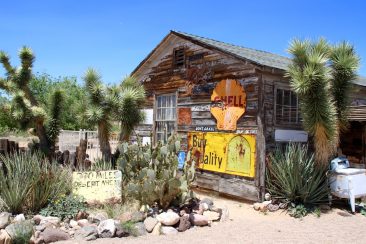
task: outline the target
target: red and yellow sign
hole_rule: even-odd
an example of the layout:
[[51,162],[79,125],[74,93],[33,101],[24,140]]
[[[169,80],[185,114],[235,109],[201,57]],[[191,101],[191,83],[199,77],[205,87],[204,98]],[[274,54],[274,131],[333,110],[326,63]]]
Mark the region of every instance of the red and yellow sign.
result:
[[212,105],[210,110],[212,114],[217,120],[217,128],[220,130],[236,130],[237,120],[244,114],[246,105],[246,94],[244,89],[238,81],[230,79],[226,79],[219,82],[215,88],[212,94],[211,99]]
[[208,133],[200,132],[188,132],[188,146],[191,151],[193,156],[198,160],[198,168],[206,170],[242,176],[253,177],[255,176],[255,157],[256,153],[255,149],[256,139],[256,135],[248,135],[228,133],[206,132]]

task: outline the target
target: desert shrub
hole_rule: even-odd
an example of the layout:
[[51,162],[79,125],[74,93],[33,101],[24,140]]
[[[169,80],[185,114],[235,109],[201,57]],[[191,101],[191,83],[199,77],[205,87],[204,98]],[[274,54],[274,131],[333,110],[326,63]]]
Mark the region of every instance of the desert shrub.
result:
[[75,217],[79,211],[84,211],[86,210],[86,206],[85,201],[80,197],[75,195],[69,194],[71,195],[63,195],[58,198],[51,201],[50,202],[47,206],[40,211],[40,214],[46,216],[53,216],[61,218],[59,219],[64,219],[66,218],[71,219]]
[[140,140],[137,144],[130,144],[124,143],[119,148],[121,155],[119,159],[119,164],[122,171],[122,187],[126,194],[126,198],[130,197],[137,200],[143,205],[152,205],[157,202],[160,207],[166,208],[172,204],[174,200],[183,203],[194,196],[189,186],[194,179],[195,173],[195,162],[190,160],[186,162],[183,172],[178,172],[178,159],[177,154],[180,147],[179,139],[175,134],[168,139],[167,145],[164,145],[160,142],[154,147],[148,145],[143,147]]
[[89,170],[94,171],[103,171],[112,170],[114,169],[112,164],[111,161],[107,161],[102,159],[98,159],[93,163],[91,165],[91,169]]
[[267,189],[273,197],[282,199],[297,205],[301,204],[307,206],[320,204],[328,202],[329,190],[326,174],[326,167],[316,163],[313,154],[309,154],[307,146],[298,144],[289,144],[284,151],[278,149],[270,155],[266,173],[266,179]]
[[65,193],[71,189],[71,175],[69,170],[65,168],[60,168],[58,165],[49,163],[47,159],[39,153],[23,152],[25,153],[17,153],[10,155],[0,155],[0,161],[2,162],[0,166],[0,196],[10,212],[19,213],[25,210],[36,212],[46,205],[47,205],[48,201],[57,197],[61,194]]
[[304,205],[300,204],[297,205],[289,208],[289,212],[290,216],[294,217],[295,218],[301,218],[305,217],[308,213],[309,211]]

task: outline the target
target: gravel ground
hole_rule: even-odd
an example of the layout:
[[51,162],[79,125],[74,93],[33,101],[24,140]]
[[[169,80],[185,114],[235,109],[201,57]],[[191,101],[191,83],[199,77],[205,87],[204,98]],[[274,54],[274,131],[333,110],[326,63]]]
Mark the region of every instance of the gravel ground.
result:
[[[230,213],[230,220],[226,222],[213,224],[212,227],[196,227],[185,232],[170,236],[157,236],[149,235],[135,238],[131,237],[126,238],[100,239],[91,242],[65,241],[59,243],[66,244],[76,243],[107,244],[127,243],[136,244],[144,243],[159,244],[167,243],[172,244],[187,243],[191,244],[198,243],[216,243],[220,244],[239,243],[346,243],[366,243],[366,234],[365,230],[366,222],[366,217],[359,214],[352,215],[345,209],[334,208],[330,211],[321,215],[319,218],[313,215],[309,215],[302,219],[295,219],[291,217],[285,212],[281,211],[265,214],[254,211],[250,204],[210,195],[214,200],[216,207],[228,206]],[[199,194],[204,198],[208,194]]]

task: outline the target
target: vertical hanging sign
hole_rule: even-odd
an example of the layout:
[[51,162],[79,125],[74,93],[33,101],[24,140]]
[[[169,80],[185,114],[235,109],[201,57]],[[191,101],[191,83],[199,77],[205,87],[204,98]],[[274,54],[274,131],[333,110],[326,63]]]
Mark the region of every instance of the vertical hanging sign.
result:
[[212,93],[211,100],[212,103],[210,111],[217,121],[217,128],[220,130],[227,130],[232,131],[236,130],[237,124],[238,119],[245,113],[246,103],[246,94],[244,89],[238,81],[231,79],[227,79],[219,82]]

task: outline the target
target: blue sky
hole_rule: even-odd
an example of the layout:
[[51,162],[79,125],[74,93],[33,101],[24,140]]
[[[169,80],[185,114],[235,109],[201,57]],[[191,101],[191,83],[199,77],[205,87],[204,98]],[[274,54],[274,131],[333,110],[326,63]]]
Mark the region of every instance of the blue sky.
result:
[[[115,83],[131,72],[171,29],[178,30],[235,44],[285,55],[289,41],[295,37],[316,39],[323,36],[333,43],[346,40],[354,44],[362,60],[360,74],[366,77],[366,1],[305,0],[301,1],[280,0],[274,1],[239,1],[221,0],[201,1],[197,0],[175,1],[152,0],[116,1],[105,0],[101,1],[50,0],[26,1],[1,1],[0,30],[0,49],[9,53],[12,57],[13,63],[17,64],[17,50],[24,45],[28,45],[34,50],[37,59],[34,68],[35,72],[46,72],[53,76],[77,76],[80,82],[80,78],[88,67],[94,67],[100,71],[105,83]],[[3,75],[4,71],[1,67],[0,74]]]

